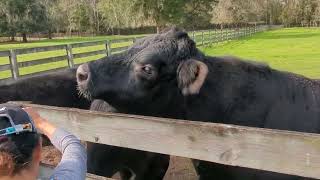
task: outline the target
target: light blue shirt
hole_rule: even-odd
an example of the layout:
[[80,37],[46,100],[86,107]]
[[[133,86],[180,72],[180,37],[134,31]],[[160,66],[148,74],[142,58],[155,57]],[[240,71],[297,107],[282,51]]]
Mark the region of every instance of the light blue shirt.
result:
[[62,158],[60,162],[54,170],[53,174],[51,175],[50,180],[85,180],[86,176],[87,168],[87,156],[86,151],[84,147],[80,142],[78,138],[77,138],[73,135],[61,129],[57,129],[54,133],[51,139],[50,139],[52,144],[62,153]]

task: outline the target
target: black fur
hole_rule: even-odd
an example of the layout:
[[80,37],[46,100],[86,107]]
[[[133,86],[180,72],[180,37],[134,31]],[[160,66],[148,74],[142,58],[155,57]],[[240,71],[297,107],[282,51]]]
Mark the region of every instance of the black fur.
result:
[[[120,112],[125,113],[184,119],[196,121],[216,122],[248,126],[316,133],[320,133],[320,82],[287,72],[283,72],[272,69],[266,65],[245,61],[231,57],[206,57],[196,47],[193,41],[184,33],[174,28],[161,34],[151,36],[138,41],[127,52],[111,57],[107,57],[97,61],[89,63],[90,78],[87,84],[82,83],[81,90],[90,93],[92,97],[104,100]],[[299,177],[228,166],[214,164],[201,161],[197,168],[201,179],[289,179],[302,179]],[[187,96],[182,94],[177,81],[179,75],[177,71],[179,64],[190,59],[195,59],[204,63],[208,66],[209,72],[205,82],[200,90],[199,94]],[[143,71],[145,66],[151,67],[148,72]]]
[[76,78],[76,69],[69,69],[67,70],[61,71],[54,73],[46,74],[28,78],[16,81],[12,83],[0,86],[0,103],[4,103],[8,101],[30,101],[35,104],[47,105],[65,107],[72,107],[84,109],[88,109],[90,106],[90,102],[86,99],[78,95],[77,85]]
[[[110,146],[106,145],[87,142],[88,165],[88,172],[91,173],[106,177],[112,177],[115,173],[119,172],[122,180],[128,180],[134,177],[135,180],[160,180],[164,177],[169,164],[170,159],[168,155],[162,155],[155,153],[148,152],[125,148]],[[103,100],[95,99],[91,104],[90,110],[100,111],[105,112],[112,112],[114,113],[118,111]]]

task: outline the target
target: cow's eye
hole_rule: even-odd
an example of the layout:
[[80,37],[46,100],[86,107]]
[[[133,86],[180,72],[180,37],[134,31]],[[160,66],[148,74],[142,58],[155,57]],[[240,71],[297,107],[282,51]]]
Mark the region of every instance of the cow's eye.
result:
[[142,67],[142,69],[146,74],[150,74],[151,75],[153,71],[151,65],[146,65]]

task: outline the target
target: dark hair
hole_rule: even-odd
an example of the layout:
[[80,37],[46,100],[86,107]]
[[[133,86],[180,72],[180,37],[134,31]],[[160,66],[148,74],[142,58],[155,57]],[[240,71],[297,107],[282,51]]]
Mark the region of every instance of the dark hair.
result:
[[[17,174],[26,167],[32,162],[33,154],[34,149],[39,145],[40,137],[39,133],[31,132],[25,132],[27,133],[14,134],[0,137],[0,176],[13,176]],[[5,117],[0,117],[0,130],[11,126],[9,121]]]

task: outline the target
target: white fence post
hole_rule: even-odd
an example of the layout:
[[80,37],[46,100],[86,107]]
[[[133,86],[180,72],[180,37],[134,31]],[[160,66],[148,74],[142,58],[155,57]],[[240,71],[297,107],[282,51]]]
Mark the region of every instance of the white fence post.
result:
[[107,54],[107,56],[111,56],[112,53],[111,48],[112,43],[111,40],[108,40],[106,44]]
[[12,77],[16,80],[18,79],[19,75],[19,70],[18,66],[17,57],[14,49],[11,49],[10,52],[10,58],[9,56],[11,68]]
[[68,64],[69,67],[72,68],[74,67],[73,55],[72,50],[72,45],[70,44],[69,43],[66,47],[67,56]]

